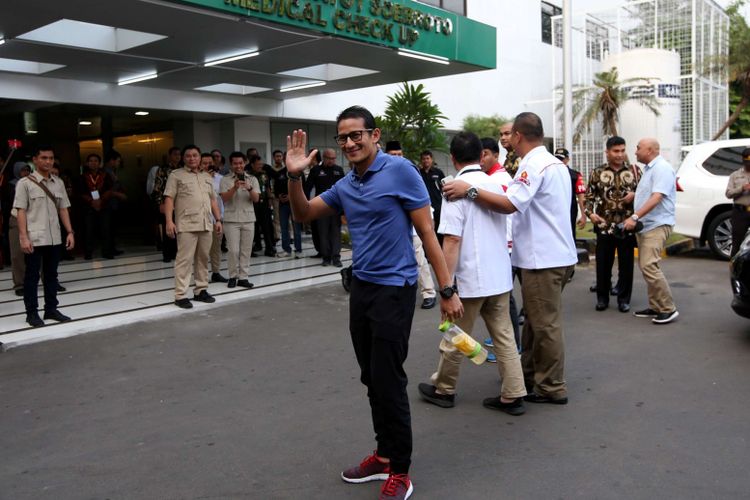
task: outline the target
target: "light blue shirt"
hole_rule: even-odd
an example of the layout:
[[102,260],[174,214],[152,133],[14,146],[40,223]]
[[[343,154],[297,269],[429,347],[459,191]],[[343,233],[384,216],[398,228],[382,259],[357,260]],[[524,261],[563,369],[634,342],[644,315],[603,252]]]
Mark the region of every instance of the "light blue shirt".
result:
[[664,225],[673,226],[675,222],[676,176],[674,168],[660,155],[645,166],[643,173],[636,190],[634,205],[636,213],[642,207],[653,193],[661,193],[663,196],[660,202],[647,214],[639,219],[643,224],[642,233]]

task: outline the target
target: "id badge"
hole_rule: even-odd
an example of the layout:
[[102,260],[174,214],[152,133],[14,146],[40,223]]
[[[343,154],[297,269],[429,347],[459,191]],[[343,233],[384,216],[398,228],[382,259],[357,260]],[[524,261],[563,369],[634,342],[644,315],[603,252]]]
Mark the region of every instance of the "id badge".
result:
[[100,196],[98,190],[93,190],[95,191],[91,191],[91,196],[93,200],[99,200],[100,198]]

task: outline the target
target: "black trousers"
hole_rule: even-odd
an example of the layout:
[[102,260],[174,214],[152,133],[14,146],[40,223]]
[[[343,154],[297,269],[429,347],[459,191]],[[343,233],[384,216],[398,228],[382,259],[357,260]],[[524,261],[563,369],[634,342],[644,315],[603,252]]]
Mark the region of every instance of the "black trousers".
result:
[[163,259],[166,262],[170,261],[175,259],[177,254],[177,238],[173,238],[169,237],[166,233],[166,219],[165,214],[160,213],[159,217],[161,228],[162,249]]
[[750,227],[750,213],[743,207],[734,204],[731,217],[732,227],[732,243],[730,257],[732,257],[737,253],[749,227]]
[[266,203],[255,203],[254,206],[256,216],[255,229],[255,233],[254,237],[255,243],[259,243],[263,239],[266,252],[273,251],[275,247],[275,244],[273,236],[273,228],[271,216],[271,210]]
[[636,245],[636,237],[631,233],[622,238],[607,234],[597,233],[596,259],[597,301],[608,305],[612,271],[616,250],[618,258],[618,304],[625,303],[630,303],[632,291],[633,277],[634,249]]
[[317,220],[320,242],[320,252],[323,259],[331,260],[340,258],[341,241],[341,219],[339,215],[333,215],[335,216],[323,217]]
[[115,253],[111,245],[113,240],[111,235],[112,225],[112,211],[103,209],[98,211],[87,207],[85,215],[85,256],[88,257],[92,256],[97,237],[101,243],[102,256],[111,256]]
[[407,378],[403,366],[408,354],[408,344],[416,300],[417,284],[401,286],[384,286],[363,281],[353,276],[350,299],[350,331],[356,357],[361,370],[360,380],[367,388],[376,440],[378,455],[390,459],[392,473],[400,474],[407,473],[411,462],[412,440],[410,409],[406,388]]
[[44,276],[43,284],[45,304],[44,308],[45,312],[51,312],[57,309],[58,303],[57,296],[58,276],[57,271],[62,245],[36,246],[31,254],[24,254],[25,263],[24,288],[24,301],[26,313],[38,313],[38,296],[37,289],[41,270]]

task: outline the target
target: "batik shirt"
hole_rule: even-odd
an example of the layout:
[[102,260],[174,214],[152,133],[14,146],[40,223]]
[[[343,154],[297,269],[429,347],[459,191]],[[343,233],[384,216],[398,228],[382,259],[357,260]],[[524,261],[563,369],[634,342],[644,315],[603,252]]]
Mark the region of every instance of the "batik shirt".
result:
[[514,151],[508,151],[505,161],[503,165],[505,169],[511,176],[511,177],[515,177],[518,170],[521,159],[522,158],[518,157]]
[[603,218],[605,222],[597,226],[598,231],[612,234],[616,225],[623,222],[633,214],[633,202],[625,203],[622,198],[635,191],[642,172],[635,166],[629,167],[625,166],[617,171],[611,168],[608,163],[592,170],[585,196],[585,214],[589,216],[594,213]]

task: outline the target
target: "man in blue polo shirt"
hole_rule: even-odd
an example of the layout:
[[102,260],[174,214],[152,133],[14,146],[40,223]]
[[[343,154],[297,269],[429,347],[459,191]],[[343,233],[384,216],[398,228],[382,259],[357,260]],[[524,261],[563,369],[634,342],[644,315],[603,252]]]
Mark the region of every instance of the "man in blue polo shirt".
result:
[[313,160],[317,150],[307,153],[306,132],[297,129],[287,140],[287,163],[290,200],[295,221],[304,222],[343,212],[346,216],[353,246],[353,274],[350,299],[350,331],[355,352],[361,371],[361,381],[367,387],[377,445],[376,453],[365,458],[360,464],[342,472],[342,479],[350,484],[386,479],[381,491],[380,499],[407,499],[414,490],[408,475],[412,445],[410,409],[406,391],[407,379],[403,366],[408,352],[408,343],[416,299],[417,266],[411,236],[412,224],[420,237],[441,286],[441,314],[447,319],[454,320],[462,315],[463,309],[452,285],[445,261],[432,227],[429,196],[417,169],[406,159],[384,154],[377,149],[380,132],[371,113],[363,107],[352,106],[338,115],[336,140],[353,169],[330,189],[308,203],[299,176]]

